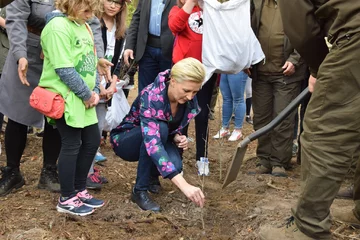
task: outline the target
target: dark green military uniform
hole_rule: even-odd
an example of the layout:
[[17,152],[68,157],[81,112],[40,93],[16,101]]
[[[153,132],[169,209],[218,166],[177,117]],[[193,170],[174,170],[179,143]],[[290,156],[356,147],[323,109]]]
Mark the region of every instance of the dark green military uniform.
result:
[[[252,73],[253,77],[252,86],[252,100],[254,116],[254,129],[257,130],[269,123],[273,119],[299,94],[302,80],[304,80],[304,74],[306,67],[300,56],[295,50],[284,33],[282,21],[276,0],[252,0],[253,11],[252,12],[252,27],[260,43],[265,56],[265,60],[254,66]],[[257,155],[260,164],[268,169],[271,169],[276,166],[281,167],[287,167],[291,159],[292,155],[294,121],[295,111],[272,131],[263,136],[258,139]],[[284,69],[282,68],[285,62],[291,62],[295,67],[295,73],[289,76],[283,74]]]
[[[304,132],[301,139],[302,147],[302,192],[297,206],[293,211],[297,226],[304,233],[310,237],[317,239],[330,239],[330,207],[350,166],[360,146],[360,0],[280,0],[280,5],[285,32],[294,46],[309,65],[313,76],[317,76],[316,86],[306,112],[304,123]],[[360,220],[360,169],[357,169],[355,180],[355,201],[356,207],[354,211],[355,216]],[[324,39],[326,35],[333,46],[329,54]]]

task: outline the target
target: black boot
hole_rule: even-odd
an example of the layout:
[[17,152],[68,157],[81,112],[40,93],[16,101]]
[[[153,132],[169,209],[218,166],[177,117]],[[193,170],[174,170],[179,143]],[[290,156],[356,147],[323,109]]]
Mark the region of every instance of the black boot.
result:
[[131,200],[135,203],[143,210],[148,210],[156,212],[159,212],[160,210],[160,206],[149,197],[149,193],[146,191],[137,191],[134,189],[133,189],[131,197]]
[[148,191],[155,194],[159,194],[161,190],[161,185],[158,177],[155,177],[150,179],[149,187]]
[[60,187],[58,175],[56,166],[47,166],[42,168],[40,178],[38,185],[38,188],[41,189],[45,189],[52,192],[60,192]]
[[3,167],[1,170],[2,172],[2,177],[0,180],[0,196],[4,196],[11,192],[13,189],[17,189],[22,187],[25,183],[25,182],[18,168]]

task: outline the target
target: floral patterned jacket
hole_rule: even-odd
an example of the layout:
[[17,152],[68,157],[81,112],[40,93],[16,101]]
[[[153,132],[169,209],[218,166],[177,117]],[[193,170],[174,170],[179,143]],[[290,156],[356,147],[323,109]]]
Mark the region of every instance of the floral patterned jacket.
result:
[[[139,96],[135,100],[132,105],[129,113],[125,117],[118,127],[112,130],[110,136],[111,142],[114,148],[118,145],[120,133],[131,130],[133,128],[141,126],[143,137],[147,152],[157,167],[160,173],[164,178],[176,172],[175,166],[170,160],[168,155],[161,141],[159,130],[159,121],[171,122],[172,118],[170,103],[167,94],[166,82],[169,81],[170,70],[166,70],[158,75],[154,82],[143,89]],[[200,112],[196,97],[186,103],[186,107],[182,121],[177,129],[169,133],[169,135],[181,134],[182,129]]]

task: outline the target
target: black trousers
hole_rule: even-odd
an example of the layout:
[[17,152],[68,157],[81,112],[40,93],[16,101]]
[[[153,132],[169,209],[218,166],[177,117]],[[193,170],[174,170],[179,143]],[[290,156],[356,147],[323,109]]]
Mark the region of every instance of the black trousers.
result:
[[97,123],[83,128],[74,128],[67,125],[63,117],[62,119],[56,120],[56,125],[61,137],[61,150],[59,156],[58,168],[61,192],[62,197],[69,197],[73,195],[77,189],[79,191],[85,190],[87,176],[93,160],[100,144],[100,135]]
[[0,114],[0,130],[1,130],[3,122],[4,115],[1,113]]
[[[28,126],[18,123],[10,119],[9,118],[5,132],[5,146],[7,161],[7,166],[13,168],[20,168],[20,161],[24,151],[26,145],[27,137],[27,132]],[[59,155],[61,144],[60,136],[58,130],[46,122],[45,123],[44,133],[42,145],[43,155],[43,167],[50,166],[55,166]]]
[[[200,161],[200,157],[207,157],[208,143],[208,125],[210,108],[210,104],[214,87],[217,79],[218,74],[213,74],[212,76],[206,83],[202,88],[196,95],[201,111],[195,118],[195,123],[196,145],[196,159]],[[188,125],[184,128],[183,132],[186,136],[188,129]]]

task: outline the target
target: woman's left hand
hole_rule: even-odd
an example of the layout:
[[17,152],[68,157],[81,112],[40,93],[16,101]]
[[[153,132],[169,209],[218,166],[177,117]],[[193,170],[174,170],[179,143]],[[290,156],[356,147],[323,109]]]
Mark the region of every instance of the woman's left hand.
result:
[[176,145],[178,148],[182,148],[184,150],[188,149],[188,141],[186,136],[184,135],[175,134],[175,135],[173,140]]

